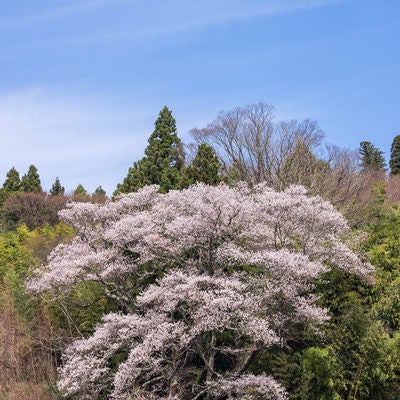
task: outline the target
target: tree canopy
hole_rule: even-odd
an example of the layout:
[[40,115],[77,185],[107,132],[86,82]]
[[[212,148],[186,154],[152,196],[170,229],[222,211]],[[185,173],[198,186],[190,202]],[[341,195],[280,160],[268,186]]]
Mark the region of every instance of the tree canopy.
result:
[[21,186],[23,191],[26,192],[41,192],[42,190],[40,178],[37,168],[33,165],[30,165],[27,173],[22,177],[21,182]]
[[363,170],[369,169],[380,170],[384,170],[386,163],[382,151],[380,150],[369,141],[361,141],[359,149],[359,153],[361,161],[361,166]]
[[86,190],[83,186],[82,184],[78,184],[78,186],[76,187],[74,191],[74,195],[82,195],[84,196],[88,194]]
[[182,178],[184,163],[184,158],[183,145],[177,134],[176,123],[171,111],[165,106],[160,112],[155,124],[155,128],[148,140],[148,145],[145,150],[145,156],[131,167],[122,184],[119,184],[114,194],[133,192],[146,185],[157,184],[160,186],[160,191],[165,193],[169,190],[179,188]]
[[391,174],[396,175],[400,174],[400,135],[397,135],[393,140],[391,147],[390,158],[389,164],[390,166],[390,170]]
[[21,188],[21,182],[20,178],[19,173],[15,168],[16,167],[12,167],[7,173],[6,176],[6,180],[5,180],[3,185],[3,189],[8,192],[16,192],[20,190]]
[[215,152],[213,148],[205,143],[201,143],[198,147],[196,155],[191,164],[186,168],[185,173],[185,178],[186,180],[185,184],[189,185],[198,182],[202,182],[211,185],[215,185],[219,183],[222,179],[219,173],[221,165]]
[[65,189],[61,184],[59,178],[60,177],[56,177],[56,179],[52,186],[50,190],[50,194],[54,196],[55,195],[64,195],[65,191]]
[[96,282],[102,289],[104,295],[117,303],[119,312],[106,314],[91,337],[75,341],[66,349],[58,386],[64,395],[95,399],[104,397],[122,400],[134,398],[169,399],[204,398],[219,399],[231,396],[250,399],[265,398],[280,400],[287,399],[285,388],[266,372],[254,373],[249,366],[254,357],[263,350],[283,346],[300,326],[316,329],[328,319],[327,309],[320,306],[313,292],[315,279],[330,270],[366,278],[373,272],[373,267],[363,262],[350,248],[344,238],[350,232],[345,220],[330,204],[317,197],[308,197],[303,187],[293,186],[282,192],[276,192],[262,184],[251,189],[245,184],[232,188],[222,185],[216,187],[198,184],[185,190],[159,194],[159,186],[148,186],[102,206],[86,203],[74,203],[60,213],[62,220],[76,229],[77,236],[72,243],[57,247],[50,257],[47,267],[30,280],[29,287],[32,292],[68,292],[81,282]]

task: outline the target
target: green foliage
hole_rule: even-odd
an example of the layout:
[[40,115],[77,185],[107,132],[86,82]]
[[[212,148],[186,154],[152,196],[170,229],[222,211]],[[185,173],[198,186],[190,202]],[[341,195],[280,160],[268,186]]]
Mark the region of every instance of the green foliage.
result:
[[143,171],[140,167],[140,161],[138,162],[134,162],[133,166],[129,168],[127,176],[124,179],[122,184],[118,184],[115,193],[114,191],[114,196],[120,193],[125,193],[134,192],[143,187],[146,180],[146,178]]
[[95,190],[94,195],[105,196],[106,196],[106,191],[101,187],[103,186],[98,186]]
[[392,339],[384,330],[379,322],[373,322],[368,328],[364,336],[360,339],[358,363],[357,369],[353,379],[353,383],[350,392],[353,397],[361,400],[374,399],[380,400],[397,399],[396,391],[399,389],[400,355],[400,344],[398,333]]
[[[62,223],[53,226],[47,225],[30,231],[25,225],[19,226],[16,231],[4,233],[0,238],[0,288],[8,288],[3,293],[9,293],[12,298],[12,303],[20,318],[31,328],[36,322],[35,316],[43,305],[38,304],[36,297],[32,297],[25,291],[25,281],[29,275],[31,268],[39,263],[44,263],[51,250],[58,244],[67,242],[75,236],[74,229]],[[94,327],[105,313],[116,310],[111,303],[102,296],[102,292],[96,283],[88,282],[78,285],[71,293],[67,299],[58,299],[58,302],[47,303],[47,313],[53,326],[61,331],[65,330],[75,335],[79,332],[85,335],[93,332]],[[74,321],[74,326],[71,326],[71,321]]]
[[198,147],[197,153],[190,166],[186,168],[185,173],[185,182],[183,186],[188,186],[197,182],[203,182],[210,185],[216,185],[222,181],[221,177],[219,174],[220,167],[220,163],[214,149],[210,146],[202,142]]
[[6,273],[4,277],[4,285],[9,288],[9,292],[12,296],[12,303],[15,310],[20,318],[28,325],[32,327],[34,322],[35,312],[35,308],[37,305],[37,299],[27,294],[23,278],[27,277],[25,273],[21,274],[16,271],[10,268]]
[[373,315],[380,318],[386,328],[391,332],[399,329],[400,325],[400,221],[400,212],[395,208],[391,208],[386,213],[382,214],[379,222],[369,227],[369,235],[362,245],[364,249],[368,254],[371,261],[377,268],[376,277],[376,281],[373,292],[374,298],[374,303],[372,307]]
[[385,170],[386,163],[383,156],[383,152],[381,151],[370,142],[368,141],[361,141],[359,149],[359,153],[361,160],[361,166],[363,170],[369,169],[370,168],[376,170]]
[[25,281],[28,277],[32,268],[45,259],[55,245],[70,238],[74,235],[72,228],[68,227],[64,224],[59,224],[54,227],[48,226],[34,230],[30,230],[24,225],[19,226],[16,231],[4,233],[0,238],[0,287],[11,296],[11,300],[14,308],[18,315],[25,324],[32,328],[35,321],[35,315],[39,310],[39,306],[36,298],[27,294],[25,287]]
[[391,170],[391,174],[396,175],[400,174],[400,135],[397,135],[394,139],[392,143],[391,148],[390,158],[389,165]]
[[114,303],[104,297],[104,292],[96,282],[83,282],[75,287],[67,297],[61,298],[46,298],[46,303],[48,308],[48,312],[54,327],[60,331],[64,331],[67,335],[74,336],[90,336],[94,331],[95,326],[99,323],[103,315],[110,312],[116,312],[117,308]]
[[65,191],[65,188],[62,186],[58,177],[56,177],[56,179],[51,188],[50,193],[50,194],[54,196],[57,195],[64,195]]
[[160,192],[164,193],[172,189],[178,189],[181,185],[184,162],[184,155],[182,143],[177,134],[175,119],[173,118],[172,113],[166,106],[160,112],[155,124],[155,128],[148,141],[148,145],[145,151],[145,156],[137,162],[129,169],[128,174],[123,183],[118,185],[114,195],[121,193],[128,193],[137,190],[145,185],[156,184],[160,185]]
[[[98,285],[91,283],[85,283],[78,285],[68,299],[68,303],[53,299],[51,304],[46,303],[46,299],[40,300],[26,292],[25,281],[29,276],[32,267],[37,266],[39,262],[44,262],[47,255],[56,244],[70,240],[75,234],[72,228],[60,223],[54,227],[49,225],[31,230],[22,224],[15,231],[3,233],[0,237],[0,327],[16,326],[16,331],[8,332],[12,335],[16,335],[12,343],[19,349],[14,354],[21,358],[15,361],[15,365],[32,365],[35,376],[23,375],[22,379],[28,383],[33,382],[40,383],[42,379],[48,381],[54,378],[54,372],[55,359],[52,359],[70,339],[78,335],[78,331],[84,335],[92,333],[94,327],[104,313],[113,311],[112,304],[102,297]],[[0,343],[0,353],[4,355],[3,343]],[[4,321],[8,321],[8,325],[4,325]]]
[[72,228],[68,227],[64,224],[59,224],[55,227],[48,226],[31,231],[24,225],[19,226],[16,231],[4,233],[0,238],[0,284],[3,284],[10,288],[13,296],[13,303],[17,311],[21,311],[20,316],[26,317],[27,321],[30,314],[26,311],[26,307],[29,307],[34,298],[26,294],[24,281],[29,275],[31,269],[41,261],[45,261],[45,259],[55,245],[70,238],[74,235]]
[[3,184],[3,186],[0,190],[0,207],[2,207],[5,201],[11,196],[15,193],[19,192],[22,188],[21,185],[21,181],[19,176],[19,172],[13,167],[7,172],[6,179]]
[[21,182],[19,174],[19,172],[13,167],[7,172],[6,179],[3,185],[3,189],[8,192],[15,192],[20,190],[21,188]]
[[372,399],[393,399],[389,395],[399,382],[394,371],[400,360],[398,351],[391,354],[395,358],[388,364],[388,348],[393,347],[392,339],[384,329],[378,315],[372,311],[376,303],[383,293],[377,293],[377,288],[366,283],[345,277],[339,272],[331,271],[325,278],[326,282],[321,282],[319,287],[323,303],[329,306],[332,311],[332,316],[325,332],[327,342],[332,350],[332,359],[337,363],[336,370],[341,371],[335,382],[335,389],[343,398]]
[[[85,282],[77,285],[67,298],[45,298],[41,302],[27,293],[25,287],[25,281],[29,276],[32,267],[44,262],[53,247],[59,243],[69,241],[75,234],[72,228],[61,223],[54,226],[49,225],[31,230],[22,224],[15,231],[6,233],[0,236],[0,301],[0,318],[2,311],[2,303],[11,303],[25,329],[25,335],[28,345],[32,346],[36,332],[39,328],[45,314],[55,334],[65,338],[92,334],[95,326],[100,320],[103,315],[112,311],[116,311],[115,305],[104,297],[103,292],[100,288],[98,283],[92,282]],[[52,345],[51,338],[40,337],[40,340],[48,341],[47,346]]]
[[332,347],[318,348],[320,347],[310,347],[304,351],[301,361],[301,367],[302,373],[301,378],[302,382],[300,394],[302,399],[315,400],[341,400],[341,397],[337,390],[338,383],[341,379],[341,368],[337,360]]
[[353,323],[348,319],[345,328],[341,330],[331,345],[324,347],[309,347],[301,355],[300,362],[301,372],[298,382],[298,386],[293,392],[292,399],[311,400],[338,400],[342,399],[381,400],[397,399],[399,380],[400,343],[397,335],[392,338],[383,330],[379,322],[369,320],[367,316],[364,320],[352,312],[356,318]]
[[21,226],[16,232],[7,232],[0,237],[0,282],[3,282],[5,276],[8,271],[13,271],[19,276],[26,276],[29,267],[32,263],[32,257],[28,250],[22,246],[23,241],[29,236],[29,231],[25,226]]
[[10,232],[3,234],[0,238],[0,318],[10,312],[9,307],[11,306],[18,318],[18,324],[24,327],[26,337],[25,346],[29,343],[31,332],[37,322],[36,315],[38,302],[36,298],[27,294],[25,286],[25,280],[29,274],[29,271],[32,266],[36,265],[36,261],[29,251],[23,244],[25,240],[29,237],[30,233],[26,226],[22,226],[15,232]]
[[380,322],[372,317],[364,301],[360,301],[362,297],[345,293],[341,301],[346,304],[340,308],[327,326],[323,339],[325,346],[316,346],[305,349],[300,355],[299,360],[301,371],[296,387],[292,392],[292,398],[301,400],[318,399],[334,400],[339,399],[353,399],[366,400],[375,399],[388,400],[397,398],[395,394],[399,386],[399,376],[400,350],[398,338],[391,337],[384,329]]
[[83,186],[82,184],[78,184],[78,185],[74,191],[74,195],[81,195],[86,196],[88,194],[86,190]]
[[[378,284],[377,291],[383,292],[378,298],[377,302],[373,306],[372,311],[374,316],[381,319],[389,332],[399,331],[400,327],[400,276],[397,276],[393,279],[383,279]],[[382,283],[386,281],[386,284]]]
[[30,165],[30,166],[27,173],[22,177],[21,182],[21,186],[23,191],[26,192],[41,192],[42,190],[40,179],[37,168],[34,165]]
[[281,166],[277,172],[275,178],[270,178],[276,180],[277,187],[282,190],[292,185],[301,185],[307,188],[310,194],[317,195],[321,195],[328,198],[326,190],[328,186],[324,188],[321,183],[330,180],[333,172],[329,162],[316,157],[310,144],[301,139],[296,139],[292,149],[285,156],[282,160]]
[[[57,338],[60,332],[54,329],[54,322],[45,317],[47,313],[44,303],[27,292],[25,286],[25,280],[29,277],[31,268],[37,267],[39,261],[35,255],[39,242],[41,248],[40,253],[45,253],[43,248],[47,248],[46,253],[50,251],[49,247],[73,235],[72,229],[60,223],[57,227],[48,226],[30,231],[25,225],[18,226],[15,231],[7,232],[0,235],[0,351],[2,359],[0,363],[0,397],[9,399],[7,391],[15,389],[15,394],[9,398],[51,398],[43,394],[42,384],[55,379],[55,357],[61,344]],[[24,394],[18,389],[21,384],[24,388]],[[52,324],[53,330],[49,330]]]
[[92,195],[90,200],[92,203],[103,204],[108,200],[108,197],[106,195],[106,191],[101,187],[103,186],[98,186],[95,191]]
[[[399,332],[394,329],[386,329],[387,322],[382,322],[379,318],[389,319],[382,312],[386,306],[386,313],[395,314],[399,294],[393,296],[399,281],[393,281],[393,286],[390,293],[379,289],[379,282],[374,286],[336,270],[332,270],[316,282],[316,293],[320,298],[320,305],[330,307],[331,317],[320,334],[314,335],[301,325],[297,331],[291,333],[287,349],[274,349],[258,354],[251,364],[251,371],[255,373],[265,372],[271,374],[289,390],[291,400],[337,400],[341,399],[376,400],[393,400],[398,398],[400,386],[400,377],[399,373],[400,359]],[[391,318],[396,319],[397,314]],[[376,310],[379,304],[380,310]]]
[[181,141],[177,135],[176,124],[175,120],[172,116],[172,112],[165,106],[161,111],[155,123],[155,128],[149,139],[149,144],[145,150],[145,157],[142,166],[149,183],[154,184],[159,184],[162,192],[165,192],[171,189],[178,188],[184,163],[184,155]]
[[[350,358],[347,362],[353,362],[353,368],[346,368],[352,371],[348,385],[352,398],[363,399],[399,399],[400,381],[399,369],[400,361],[399,333],[400,317],[400,214],[396,208],[389,209],[381,206],[380,218],[367,226],[368,236],[360,245],[376,268],[375,281],[368,294],[364,293],[362,298],[364,302],[363,311],[354,312],[354,307],[347,324],[342,321],[337,321],[337,326],[353,326],[352,330],[347,330],[348,335],[342,336],[343,354],[350,354]],[[348,332],[355,332],[352,337]]]
[[[45,263],[48,256],[53,248],[60,243],[65,243],[70,241],[75,235],[74,229],[63,223],[59,223],[53,226],[48,224],[30,231],[28,236],[23,241],[24,248],[28,250],[40,263]],[[27,228],[23,226],[18,228],[18,231],[23,228]]]

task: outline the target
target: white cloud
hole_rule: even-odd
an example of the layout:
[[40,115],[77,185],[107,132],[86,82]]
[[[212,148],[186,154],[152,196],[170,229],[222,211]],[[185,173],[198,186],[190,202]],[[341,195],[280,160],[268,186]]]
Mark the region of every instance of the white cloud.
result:
[[111,4],[112,3],[116,4],[125,2],[128,0],[113,0],[112,2],[109,0],[80,0],[78,1],[60,1],[56,7],[52,6],[46,6],[46,3],[42,4],[36,3],[36,12],[34,11],[26,12],[19,15],[15,15],[8,18],[4,18],[0,20],[0,29],[12,30],[40,25],[46,23],[76,16],[82,14],[93,12]]
[[152,126],[149,122],[154,116],[154,110],[148,112],[133,105],[129,107],[117,99],[105,99],[94,96],[69,95],[65,96],[58,95],[53,91],[41,89],[32,89],[0,95],[0,174],[3,178],[7,171],[14,165],[22,175],[31,163],[37,166],[42,179],[43,186],[48,189],[57,174],[68,189],[73,189],[80,182],[87,185],[89,190],[100,184],[110,192],[115,188],[119,175],[124,174],[132,161],[141,156]]
[[[76,2],[62,2],[61,6],[49,9],[45,9],[29,15],[16,16],[0,21],[0,29],[18,30],[28,27],[39,28],[62,19],[74,21],[83,16],[94,18],[100,17],[102,29],[93,30],[83,24],[78,27],[76,33],[61,38],[57,37],[45,39],[47,43],[57,42],[59,44],[87,46],[99,43],[104,44],[111,44],[122,41],[145,41],[171,34],[187,32],[218,25],[259,17],[293,13],[316,8],[325,7],[345,0],[206,0],[200,1],[170,0],[166,1],[162,0],[87,0]],[[108,12],[111,17],[101,19]],[[118,21],[118,29],[115,24],[116,17]]]

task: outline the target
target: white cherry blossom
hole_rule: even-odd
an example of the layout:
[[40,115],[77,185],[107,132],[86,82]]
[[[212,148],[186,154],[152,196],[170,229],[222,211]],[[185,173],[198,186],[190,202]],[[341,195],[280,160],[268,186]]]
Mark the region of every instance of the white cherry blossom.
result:
[[[313,282],[331,267],[367,278],[373,270],[351,250],[346,239],[350,232],[345,220],[329,203],[318,197],[308,197],[304,188],[295,186],[278,193],[262,184],[250,189],[244,183],[232,188],[225,185],[213,187],[198,183],[186,190],[159,194],[156,186],[147,187],[102,205],[73,203],[60,214],[61,219],[75,228],[78,236],[69,244],[63,244],[54,249],[46,266],[37,271],[27,284],[32,292],[66,292],[81,281],[95,281],[104,289],[104,295],[116,300],[121,312],[105,315],[92,336],[72,343],[64,352],[64,365],[60,370],[59,388],[66,396],[75,395],[80,399],[169,399],[265,399],[286,400],[285,390],[271,377],[266,375],[253,376],[247,373],[252,358],[260,351],[285,344],[291,325],[299,323],[316,328],[328,319],[328,310],[318,307]],[[124,354],[123,361],[113,366],[115,354]],[[225,357],[230,360],[229,369],[218,364]]]

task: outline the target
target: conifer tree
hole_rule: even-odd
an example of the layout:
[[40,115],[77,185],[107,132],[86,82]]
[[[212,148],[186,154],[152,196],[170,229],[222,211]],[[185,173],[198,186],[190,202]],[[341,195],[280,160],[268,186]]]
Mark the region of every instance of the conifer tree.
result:
[[92,194],[91,197],[90,201],[94,203],[100,204],[104,204],[108,199],[106,195],[106,191],[101,187],[103,186],[98,186]]
[[27,173],[22,177],[21,182],[22,190],[25,192],[41,192],[42,190],[40,179],[37,168],[33,165],[30,165],[30,166]]
[[64,195],[65,189],[61,184],[59,179],[57,176],[56,179],[52,186],[51,191],[50,189],[50,194],[53,195]]
[[389,163],[392,175],[396,175],[400,174],[400,135],[397,135],[394,139],[391,146],[391,152],[390,159]]
[[370,168],[377,170],[384,170],[386,164],[383,156],[383,152],[380,150],[369,141],[361,141],[359,149],[359,153],[361,160],[361,166],[363,170]]
[[202,142],[198,147],[197,153],[190,166],[186,169],[185,174],[185,180],[187,185],[193,184],[197,182],[203,182],[210,185],[216,185],[221,182],[221,177],[219,174],[220,167],[220,163],[214,149],[210,146]]
[[19,174],[19,172],[13,167],[7,172],[6,179],[3,185],[3,189],[8,192],[15,192],[20,190],[21,188],[21,182]]
[[172,189],[179,189],[181,182],[184,163],[184,155],[182,143],[177,134],[176,123],[171,111],[165,106],[160,112],[155,124],[155,128],[148,141],[148,145],[145,151],[145,156],[130,168],[127,175],[122,184],[118,185],[117,189],[114,195],[120,193],[128,193],[137,190],[145,185],[156,184],[160,185],[160,192],[165,193]]
[[106,191],[101,187],[103,186],[98,186],[95,190],[94,195],[102,196],[106,196]]
[[142,160],[138,161],[139,162],[134,162],[133,166],[129,168],[127,176],[124,178],[123,183],[117,185],[117,188],[113,195],[115,196],[120,193],[126,193],[135,192],[142,187],[146,185],[145,183],[145,177],[143,172],[140,167],[140,166]]
[[74,195],[82,195],[86,196],[88,194],[86,190],[83,186],[82,184],[78,184],[78,185],[74,191]]
[[158,118],[155,123],[155,128],[149,139],[149,144],[145,151],[146,156],[142,163],[145,175],[150,184],[159,184],[161,191],[165,192],[171,189],[177,188],[182,175],[182,170],[184,163],[184,159],[182,143],[177,134],[176,123],[171,111],[165,106],[161,111]]

